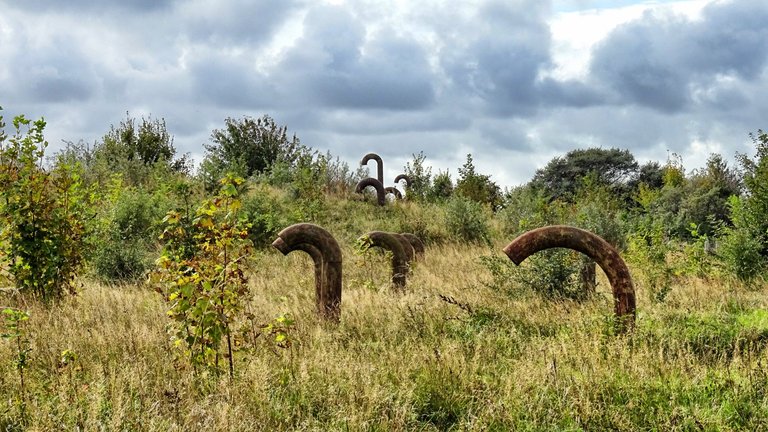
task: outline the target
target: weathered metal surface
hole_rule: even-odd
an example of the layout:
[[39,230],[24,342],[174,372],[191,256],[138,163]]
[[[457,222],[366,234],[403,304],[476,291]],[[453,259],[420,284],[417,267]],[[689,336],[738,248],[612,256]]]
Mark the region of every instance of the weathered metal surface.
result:
[[406,184],[406,187],[410,187],[411,183],[411,181],[410,177],[405,174],[400,174],[394,179],[395,184],[399,183],[402,180],[404,180]]
[[403,235],[399,233],[394,233],[393,231],[392,235],[395,236],[400,243],[405,253],[407,261],[409,265],[415,260],[415,250],[409,240]]
[[385,187],[385,193],[388,194],[393,194],[397,200],[401,200],[403,197],[401,193],[397,188],[393,187]]
[[636,315],[636,300],[634,288],[628,268],[616,249],[603,239],[591,232],[570,226],[558,225],[531,230],[521,235],[508,244],[503,250],[512,261],[518,265],[529,256],[539,251],[551,248],[569,248],[585,254],[594,260],[604,271],[611,285],[614,299],[615,313],[619,322],[619,330],[623,331],[633,327]]
[[386,204],[386,192],[384,187],[380,181],[374,178],[369,177],[360,181],[356,186],[355,193],[362,193],[366,187],[370,186],[374,188],[376,192],[377,196],[377,201],[378,205],[383,206]]
[[414,234],[410,233],[401,233],[409,242],[413,248],[417,259],[423,259],[425,251],[425,245],[419,237]]
[[278,237],[271,245],[285,255],[296,250],[300,250],[309,254],[314,261],[315,269],[316,308],[319,314],[327,319],[338,322],[340,318],[340,310],[342,290],[342,253],[338,243],[330,233],[321,227],[313,224],[305,223],[300,223],[288,227],[278,233]]
[[368,239],[371,247],[380,247],[392,253],[392,282],[394,288],[400,290],[404,289],[409,268],[408,263],[408,257],[401,242],[398,237],[387,232],[379,231],[372,231],[359,238],[362,240]]
[[383,171],[383,163],[382,158],[378,155],[374,153],[367,153],[361,160],[360,165],[362,166],[367,165],[370,160],[375,160],[377,163],[377,178],[382,185],[384,184]]

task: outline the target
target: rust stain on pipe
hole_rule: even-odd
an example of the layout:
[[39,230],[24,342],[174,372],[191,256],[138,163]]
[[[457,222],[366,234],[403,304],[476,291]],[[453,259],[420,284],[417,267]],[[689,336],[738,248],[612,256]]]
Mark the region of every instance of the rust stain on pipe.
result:
[[365,188],[369,186],[373,187],[375,189],[377,196],[377,201],[378,205],[383,206],[386,204],[386,192],[381,182],[374,178],[369,177],[360,181],[356,186],[355,193],[362,193]]
[[419,237],[414,234],[410,233],[401,233],[409,242],[413,248],[417,259],[423,259],[425,251],[425,245]]
[[608,278],[611,285],[614,299],[615,313],[619,321],[619,330],[624,331],[633,327],[636,316],[636,300],[634,287],[628,268],[616,249],[603,239],[595,234],[585,230],[569,226],[557,225],[531,230],[519,236],[506,246],[503,251],[517,266],[529,256],[542,250],[553,248],[567,248],[581,252],[593,259],[603,270]]
[[361,160],[360,165],[362,166],[367,165],[370,160],[375,160],[377,163],[377,178],[382,185],[384,184],[383,171],[383,163],[382,158],[378,155],[374,153],[367,153]]
[[368,239],[371,247],[379,247],[392,252],[392,280],[393,286],[396,290],[400,290],[404,289],[409,268],[407,255],[400,240],[396,236],[391,233],[380,231],[372,231],[360,237],[360,240]]
[[285,255],[293,251],[298,250],[308,253],[314,261],[315,270],[316,308],[321,317],[337,322],[339,321],[342,289],[342,254],[338,243],[330,233],[317,225],[306,223],[300,223],[288,227],[278,233],[278,237],[271,245]]

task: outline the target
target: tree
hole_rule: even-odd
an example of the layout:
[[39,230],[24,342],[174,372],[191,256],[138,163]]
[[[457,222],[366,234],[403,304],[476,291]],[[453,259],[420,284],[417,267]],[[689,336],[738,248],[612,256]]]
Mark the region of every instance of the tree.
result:
[[[43,119],[32,121],[21,115],[13,119],[15,132],[10,138],[0,131],[0,227],[0,256],[4,270],[10,274],[19,291],[31,293],[35,297],[47,301],[55,299],[75,290],[75,279],[84,265],[87,248],[82,244],[87,234],[85,224],[92,194],[82,186],[80,166],[59,165],[52,171],[47,171],[43,165],[45,149],[48,144],[43,134],[46,123]],[[0,115],[0,130],[5,126]]]
[[190,169],[190,161],[187,155],[177,158],[172,136],[167,130],[165,119],[142,118],[138,120],[126,113],[126,118],[116,127],[112,124],[100,143],[96,143],[93,149],[77,145],[69,145],[63,154],[71,158],[75,158],[88,168],[89,174],[102,184],[114,173],[121,173],[127,185],[146,185],[153,178],[152,171],[156,169],[170,173],[188,173]]
[[408,188],[409,199],[424,201],[429,193],[431,184],[431,167],[425,167],[424,162],[426,158],[423,151],[422,151],[417,154],[412,154],[413,158],[412,162],[407,162],[404,168],[404,173],[409,177],[410,181]]
[[736,155],[743,169],[743,180],[745,191],[745,196],[743,200],[742,210],[745,219],[751,222],[744,227],[749,229],[753,237],[762,245],[761,252],[762,256],[768,256],[768,140],[768,133],[758,129],[757,134],[750,134],[751,139],[756,148],[756,154],[754,159],[742,154]]
[[427,199],[433,202],[446,200],[452,196],[454,191],[453,183],[449,172],[447,169],[445,172],[439,171],[437,175],[434,178],[432,184],[427,193]]
[[477,173],[474,166],[472,155],[468,154],[465,164],[459,170],[459,178],[457,182],[455,192],[459,195],[476,202],[483,204],[489,204],[492,210],[496,210],[500,205],[502,201],[501,191],[498,185],[494,182],[490,180],[490,176]]
[[597,184],[608,186],[613,192],[623,195],[627,195],[627,183],[637,171],[638,165],[634,157],[628,150],[593,148],[572,150],[563,157],[557,157],[553,159],[543,168],[537,170],[532,181],[534,185],[547,191],[552,197],[572,201],[584,177],[591,173],[595,174]]
[[300,155],[307,152],[295,135],[289,139],[286,126],[278,126],[272,118],[266,115],[261,118],[255,119],[247,116],[239,120],[231,118],[225,119],[225,129],[215,129],[210,136],[211,143],[204,145],[207,153],[201,169],[206,185],[215,185],[226,173],[230,173],[245,177],[249,177],[256,174],[266,174],[278,161],[292,166]]

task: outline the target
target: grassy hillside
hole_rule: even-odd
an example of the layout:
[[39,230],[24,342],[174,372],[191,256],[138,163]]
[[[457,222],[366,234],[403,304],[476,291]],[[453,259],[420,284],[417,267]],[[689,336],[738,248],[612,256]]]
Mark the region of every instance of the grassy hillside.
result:
[[[235,377],[194,374],[189,364],[179,357],[166,329],[168,307],[159,294],[146,284],[109,286],[85,279],[79,293],[48,308],[10,295],[0,296],[0,305],[27,309],[31,318],[20,325],[30,349],[23,373],[24,386],[17,368],[18,338],[0,341],[0,430],[377,430],[768,430],[768,302],[764,293],[716,279],[675,278],[668,295],[659,303],[644,285],[642,269],[631,265],[638,292],[637,328],[632,335],[618,336],[613,333],[611,290],[601,272],[597,295],[584,302],[547,299],[512,283],[501,284],[479,257],[498,256],[508,240],[492,225],[491,245],[452,242],[446,232],[444,208],[400,202],[382,209],[363,201],[333,198],[312,213],[311,219],[327,228],[341,242],[344,256],[344,280],[341,324],[322,323],[314,314],[314,277],[310,257],[298,251],[285,257],[275,250],[261,249],[253,259],[248,310],[253,318],[244,322],[242,349],[236,353]],[[355,251],[354,239],[372,229],[418,232],[429,239],[425,261],[414,264],[405,295],[393,293],[389,285],[389,260],[374,250],[362,256]],[[288,343],[278,343],[260,327],[285,325]],[[295,209],[286,209],[284,218],[297,220]]]

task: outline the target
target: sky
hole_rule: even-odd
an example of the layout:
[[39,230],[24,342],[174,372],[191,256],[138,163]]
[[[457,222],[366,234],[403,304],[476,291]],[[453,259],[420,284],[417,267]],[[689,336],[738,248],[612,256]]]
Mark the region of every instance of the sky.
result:
[[755,153],[748,133],[768,128],[768,4],[765,0],[691,0],[669,1],[591,0],[199,0],[0,0],[0,101],[7,124],[16,113],[46,120],[50,150],[60,149],[65,141],[94,143],[127,116],[164,118],[177,150],[200,162],[212,130],[224,127],[224,119],[269,115],[315,150],[332,153],[355,168],[364,154],[375,151],[384,159],[385,177],[393,180],[413,154],[423,151],[433,172],[449,170],[454,180],[470,152],[478,171],[504,187],[525,183],[548,161],[573,149],[595,147],[629,149],[639,161],[665,161],[675,152],[688,170],[703,166],[709,154],[717,151],[730,161],[738,153]]

